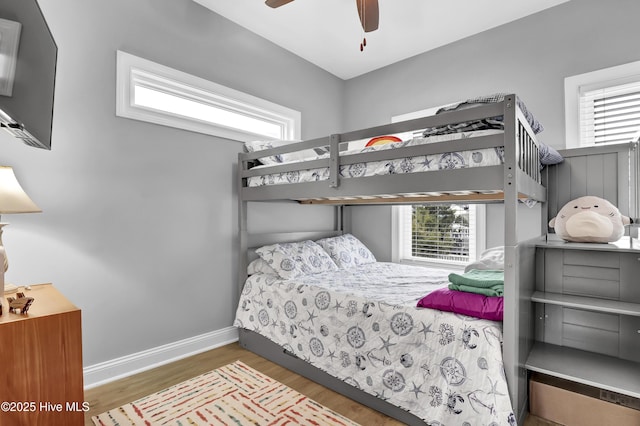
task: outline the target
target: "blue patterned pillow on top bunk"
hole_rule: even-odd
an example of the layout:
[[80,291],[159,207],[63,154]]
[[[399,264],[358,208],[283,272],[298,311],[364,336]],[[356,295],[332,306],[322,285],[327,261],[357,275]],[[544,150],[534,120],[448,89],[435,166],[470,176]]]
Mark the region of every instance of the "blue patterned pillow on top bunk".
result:
[[543,143],[539,142],[539,153],[540,163],[543,165],[549,165],[556,164],[560,163],[564,161],[563,157],[553,148]]
[[[320,148],[310,149],[306,149],[269,156],[262,157],[257,160],[264,165],[275,165],[285,163],[309,160],[318,158],[318,155],[324,154],[329,151],[321,147]],[[298,140],[267,140],[263,141],[251,141],[245,142],[244,146],[246,151],[251,153],[282,146],[291,145],[302,142]]]

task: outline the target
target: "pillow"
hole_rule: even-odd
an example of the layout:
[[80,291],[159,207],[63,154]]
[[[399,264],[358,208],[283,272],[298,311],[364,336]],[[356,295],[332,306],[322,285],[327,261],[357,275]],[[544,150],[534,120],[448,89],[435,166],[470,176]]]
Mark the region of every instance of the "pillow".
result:
[[253,275],[257,273],[263,273],[273,275],[278,275],[276,271],[264,260],[261,258],[257,258],[250,262],[247,268],[247,275]]
[[397,133],[392,135],[388,135],[371,138],[355,140],[347,142],[347,150],[350,151],[360,150],[366,147],[377,146],[384,144],[405,141],[411,139],[413,136],[413,132],[405,132]]
[[[490,95],[475,97],[462,102],[440,108],[436,113],[437,114],[449,111],[465,109],[488,103],[495,103],[503,101],[507,93],[498,93]],[[535,134],[541,133],[544,129],[542,125],[527,108],[524,102],[518,97],[516,100],[519,107]],[[502,121],[502,115],[498,118]]]
[[[320,147],[315,149],[306,149],[298,151],[259,158],[258,160],[265,165],[275,165],[284,163],[302,161],[316,159],[320,155],[328,152],[328,148]],[[301,141],[291,140],[271,140],[267,141],[253,141],[245,142],[245,148],[247,152],[254,152],[297,143]]]
[[555,229],[556,234],[566,241],[573,242],[598,243],[605,243],[618,241],[624,234],[624,227],[632,222],[631,218],[621,214],[618,208],[607,200],[594,196],[583,196],[569,202],[562,207],[556,216],[550,220],[549,226]]
[[316,241],[329,255],[335,264],[342,269],[347,269],[370,263],[376,262],[375,256],[372,253],[361,241],[351,234],[345,234],[340,236],[327,238]]
[[263,246],[255,251],[282,279],[291,279],[300,276],[338,270],[337,266],[325,251],[317,244],[309,239],[301,242],[286,243]]
[[503,297],[493,296],[485,296],[480,294],[451,290],[445,287],[431,292],[418,301],[417,307],[429,308],[466,315],[488,320],[499,321],[503,321]]
[[496,117],[472,121],[451,124],[435,127],[427,128],[422,132],[423,137],[455,133],[469,132],[481,130],[486,130],[497,129],[501,130],[505,127],[501,115],[500,117]]
[[464,270],[465,273],[470,271],[474,269],[479,270],[504,270],[504,246],[500,246],[492,248],[483,251],[480,255],[477,261],[467,264]]
[[563,157],[553,148],[543,143],[539,142],[539,156],[541,165],[551,165],[560,163],[564,161]]
[[369,142],[364,146],[366,147],[382,145],[390,143],[402,142],[402,139],[399,138],[395,136],[382,136],[378,137],[375,137],[369,140]]

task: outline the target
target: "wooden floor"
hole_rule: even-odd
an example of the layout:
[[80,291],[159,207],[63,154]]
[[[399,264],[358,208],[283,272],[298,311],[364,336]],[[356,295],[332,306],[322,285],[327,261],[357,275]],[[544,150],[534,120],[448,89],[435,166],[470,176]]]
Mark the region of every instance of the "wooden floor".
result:
[[[90,409],[85,416],[85,426],[93,425],[91,416],[110,410],[198,375],[238,360],[292,388],[318,402],[363,425],[372,426],[403,425],[401,423],[325,388],[240,347],[236,342],[229,345],[200,354],[89,390],[85,391],[85,401],[90,404]],[[525,426],[554,426],[555,424],[529,415],[525,422]]]

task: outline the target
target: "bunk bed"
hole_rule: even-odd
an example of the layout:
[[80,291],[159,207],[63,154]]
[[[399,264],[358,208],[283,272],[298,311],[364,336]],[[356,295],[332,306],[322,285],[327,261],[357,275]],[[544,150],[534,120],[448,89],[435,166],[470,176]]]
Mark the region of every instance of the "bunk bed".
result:
[[[463,317],[465,321],[479,321],[471,334],[482,328],[501,342],[498,358],[503,367],[493,379],[503,374],[509,389],[493,389],[492,399],[507,396],[512,412],[510,416],[494,413],[500,403],[488,404],[481,398],[476,398],[476,417],[483,410],[500,425],[524,421],[527,401],[527,379],[524,365],[533,341],[533,315],[530,298],[535,288],[535,243],[539,238],[523,240],[521,226],[531,226],[519,222],[518,205],[521,201],[529,204],[544,203],[547,197],[540,160],[544,147],[536,140],[537,122],[515,95],[506,95],[491,102],[468,102],[432,116],[239,154],[238,174],[239,224],[239,290],[242,294],[236,319],[241,345],[294,371],[408,424],[423,424],[435,421],[392,399],[395,389],[387,383],[387,392],[366,392],[362,383],[313,364],[312,356],[293,346],[274,343],[274,337],[261,335],[257,323],[263,321],[267,327],[276,328],[281,325],[272,318],[259,318],[260,310],[247,305],[267,305],[279,299],[258,299],[251,287],[260,287],[259,294],[270,291],[268,281],[248,280],[247,268],[257,248],[287,242],[330,238],[350,233],[349,220],[342,217],[350,205],[440,203],[504,203],[504,323]],[[254,234],[248,231],[248,203],[283,201],[305,204],[335,205],[336,217],[334,229],[329,231]],[[421,132],[417,137],[379,149],[349,150],[350,142],[417,131]],[[444,398],[440,413],[457,413],[456,402],[462,403],[461,398],[474,399],[473,393],[459,395],[450,377],[441,391]],[[431,139],[434,129],[472,130],[478,122],[490,124],[478,134],[463,133],[462,138]],[[460,159],[469,154],[474,160],[488,153],[497,153],[498,161],[474,166]],[[420,388],[417,378],[406,377],[406,393],[411,383],[416,397],[429,390]],[[434,366],[444,376],[457,368],[437,365],[425,358],[412,361]],[[370,175],[360,172],[371,164],[383,164],[382,171],[378,168]],[[408,159],[414,165],[419,162],[427,167],[397,167]],[[298,287],[303,292],[318,283],[313,281]],[[375,337],[384,348],[389,335]],[[357,306],[365,306],[368,302],[353,296]],[[285,335],[295,323],[285,324],[282,330]],[[385,360],[380,360],[381,374],[385,374]],[[393,383],[394,368],[389,368],[389,380]],[[438,311],[437,315],[462,316]],[[481,358],[477,361],[481,369],[486,367]],[[311,319],[321,311],[310,310]],[[433,157],[443,159],[445,163],[432,161]],[[540,238],[547,231],[540,226]],[[281,161],[288,156],[293,161]],[[306,181],[301,175],[311,176]],[[308,330],[309,334],[322,331]],[[310,152],[320,155],[304,155]]]

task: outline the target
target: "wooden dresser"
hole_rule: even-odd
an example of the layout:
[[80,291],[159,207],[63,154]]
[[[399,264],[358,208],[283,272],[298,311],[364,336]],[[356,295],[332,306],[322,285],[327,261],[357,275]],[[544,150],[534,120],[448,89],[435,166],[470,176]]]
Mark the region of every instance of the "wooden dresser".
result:
[[57,426],[84,425],[84,410],[88,408],[84,402],[82,357],[81,312],[50,284],[32,285],[31,290],[19,289],[27,296],[35,299],[26,315],[9,313],[7,298],[16,294],[5,294],[3,301],[3,313],[0,317],[0,410],[0,426],[38,425]]

